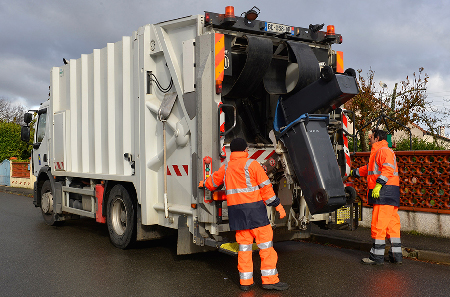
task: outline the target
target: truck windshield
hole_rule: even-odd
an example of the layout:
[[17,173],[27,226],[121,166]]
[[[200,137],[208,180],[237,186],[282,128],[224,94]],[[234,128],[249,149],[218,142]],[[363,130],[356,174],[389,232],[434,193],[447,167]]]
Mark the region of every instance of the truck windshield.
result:
[[39,114],[37,130],[36,135],[36,142],[41,143],[45,135],[46,121],[46,112],[44,112]]

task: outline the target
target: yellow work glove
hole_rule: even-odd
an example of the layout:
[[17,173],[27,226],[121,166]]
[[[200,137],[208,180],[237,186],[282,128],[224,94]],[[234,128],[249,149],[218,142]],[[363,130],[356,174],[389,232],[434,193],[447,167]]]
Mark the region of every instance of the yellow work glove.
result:
[[276,205],[276,210],[278,211],[280,215],[280,219],[284,218],[286,215],[286,213],[283,206],[280,203],[277,207]]
[[380,195],[380,191],[382,187],[382,185],[378,183],[376,183],[376,185],[372,191],[372,197],[375,199],[379,199]]

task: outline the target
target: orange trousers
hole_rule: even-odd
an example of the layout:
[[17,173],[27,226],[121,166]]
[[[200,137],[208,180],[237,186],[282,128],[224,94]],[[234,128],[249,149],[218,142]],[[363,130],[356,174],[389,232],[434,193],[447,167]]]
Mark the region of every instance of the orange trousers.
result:
[[398,207],[389,205],[377,205],[373,205],[371,228],[371,235],[373,239],[381,240],[385,240],[385,238],[400,238],[400,218],[398,214]]
[[249,285],[253,284],[253,272],[252,249],[254,239],[260,250],[259,253],[261,260],[261,274],[262,284],[274,284],[279,282],[278,273],[276,268],[277,258],[278,260],[277,254],[273,247],[273,231],[270,225],[247,230],[240,230],[236,231],[236,240],[239,244],[238,261],[238,268],[240,276],[240,285]]

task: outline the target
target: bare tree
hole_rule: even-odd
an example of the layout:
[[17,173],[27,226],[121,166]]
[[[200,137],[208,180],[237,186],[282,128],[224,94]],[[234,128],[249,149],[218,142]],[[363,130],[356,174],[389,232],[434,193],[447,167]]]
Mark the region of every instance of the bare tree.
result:
[[23,124],[23,117],[26,111],[27,110],[25,106],[21,105],[16,105],[12,103],[8,100],[4,98],[0,98],[0,121],[7,122],[13,122],[17,124]]
[[[402,126],[411,123],[421,124],[427,127],[428,132],[434,136],[433,139],[437,141],[439,133],[439,127],[443,125],[442,120],[450,114],[446,108],[438,110],[432,107],[431,103],[426,100],[427,83],[429,78],[427,74],[423,72],[424,68],[420,67],[418,73],[414,73],[411,77],[407,76],[405,80],[395,85],[392,94],[386,94],[380,95],[375,88],[376,86],[374,77],[375,73],[371,68],[365,77],[361,74],[363,70],[358,70],[358,81],[360,89],[360,93],[351,100],[345,104],[346,109],[352,110],[356,112],[355,123],[355,129],[360,129],[372,121],[378,118],[382,113],[389,117],[395,121],[389,123],[392,132],[402,130]],[[371,127],[367,127],[365,131],[361,131],[360,140],[363,151],[367,151],[368,147],[366,139],[367,133]],[[398,90],[396,85],[400,85]],[[396,124],[401,123],[402,125]]]

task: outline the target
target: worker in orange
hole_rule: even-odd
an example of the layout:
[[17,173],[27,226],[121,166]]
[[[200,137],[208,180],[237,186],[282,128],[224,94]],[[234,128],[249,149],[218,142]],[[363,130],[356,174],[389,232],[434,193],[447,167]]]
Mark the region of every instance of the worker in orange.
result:
[[373,205],[371,228],[371,234],[374,241],[369,257],[361,259],[363,264],[374,265],[384,264],[385,242],[386,237],[390,240],[391,246],[389,253],[389,259],[391,263],[402,264],[402,253],[400,235],[400,219],[398,213],[398,209],[400,202],[399,179],[395,153],[388,147],[386,131],[374,129],[369,136],[369,143],[372,147],[368,165],[363,166],[355,170],[351,171],[350,175],[354,177],[367,177],[368,183],[368,203]]
[[253,276],[252,248],[254,239],[260,250],[262,287],[269,290],[287,290],[289,285],[279,281],[276,265],[278,257],[273,247],[273,231],[267,216],[266,205],[275,207],[283,219],[287,214],[274,192],[270,181],[264,170],[257,161],[248,158],[248,149],[246,141],[241,138],[235,138],[230,145],[231,154],[229,162],[221,167],[203,182],[199,184],[200,189],[205,186],[212,192],[225,183],[230,230],[236,230],[236,240],[239,244],[238,261],[238,267],[240,278],[240,288],[246,292],[254,285]]

